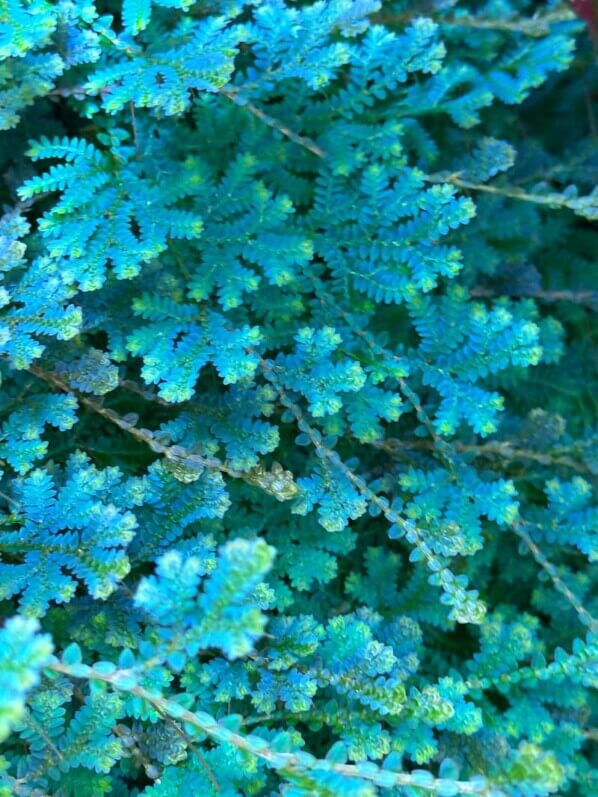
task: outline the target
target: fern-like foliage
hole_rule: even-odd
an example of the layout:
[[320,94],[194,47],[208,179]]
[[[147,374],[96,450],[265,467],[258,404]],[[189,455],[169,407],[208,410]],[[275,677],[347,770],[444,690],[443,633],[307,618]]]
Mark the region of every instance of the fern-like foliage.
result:
[[25,699],[29,691],[39,683],[41,668],[50,661],[53,648],[49,635],[39,633],[39,625],[36,620],[23,618],[17,615],[7,620],[0,633],[2,664],[1,679],[2,689],[0,701],[0,737],[3,741],[8,735],[13,725],[18,721],[25,711]]
[[201,221],[190,214],[167,207],[178,198],[174,184],[172,200],[164,202],[162,193],[134,169],[127,169],[126,147],[118,146],[123,135],[116,137],[116,145],[107,154],[82,139],[44,139],[30,148],[29,155],[32,159],[59,159],[66,162],[52,167],[49,171],[28,181],[19,191],[21,199],[27,200],[41,193],[61,191],[61,198],[45,216],[39,227],[48,241],[48,254],[59,263],[62,269],[71,269],[70,279],[78,282],[82,290],[97,290],[105,280],[107,262],[111,263],[118,278],[127,279],[139,273],[142,263],[152,259],[165,249],[167,238],[191,237],[201,233]]
[[126,549],[134,535],[136,524],[135,516],[126,510],[140,494],[139,485],[123,483],[118,469],[97,470],[82,453],[70,457],[64,472],[54,475],[38,468],[14,483],[13,514],[5,519],[1,547],[7,560],[0,565],[2,576],[2,597],[21,596],[20,603],[23,612],[34,617],[44,614],[50,601],[61,603],[71,600],[77,587],[77,579],[84,583],[89,593],[97,598],[106,598],[130,570]]
[[266,623],[258,604],[252,606],[251,595],[270,566],[273,552],[262,540],[252,543],[242,541],[231,542],[223,548],[217,567],[205,580],[201,597],[195,600],[201,576],[205,574],[205,563],[194,557],[182,558],[176,550],[158,559],[158,576],[142,580],[135,596],[136,605],[150,615],[163,630],[161,636],[168,642],[173,634],[177,635],[176,648],[172,654],[179,661],[184,651],[191,655],[203,648],[218,647],[231,658],[241,657],[251,651],[254,640],[260,637]]
[[343,797],[592,797],[596,792],[597,681],[596,510],[596,254],[595,18],[590,3],[518,0],[212,0],[0,0],[0,797]]

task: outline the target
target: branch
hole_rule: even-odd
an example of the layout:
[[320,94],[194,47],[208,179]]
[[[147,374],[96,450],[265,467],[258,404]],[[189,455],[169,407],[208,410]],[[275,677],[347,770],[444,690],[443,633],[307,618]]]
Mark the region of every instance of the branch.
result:
[[[323,159],[327,157],[327,153],[310,138],[299,134],[294,131],[281,121],[271,116],[243,97],[239,90],[235,88],[220,88],[218,93],[234,102],[237,107],[244,108],[269,127],[276,130],[290,140],[309,151],[318,157]],[[55,88],[48,92],[46,96],[69,97],[74,97],[78,99],[82,99],[87,96],[96,96],[89,93],[82,84],[71,87]],[[137,143],[137,129],[133,102],[130,102],[132,128],[134,139]],[[107,94],[117,84],[105,86],[100,90],[99,94]]]
[[532,37],[541,37],[550,33],[550,26],[557,23],[575,20],[577,16],[569,9],[564,8],[542,15],[537,15],[530,17],[516,17],[512,19],[489,19],[466,16],[460,16],[438,21],[441,26],[452,27],[462,27],[476,29],[501,31],[519,33]]
[[[397,381],[403,393],[416,412],[417,418],[425,427],[433,442],[432,450],[437,454],[451,473],[455,476],[453,463],[450,457],[450,445],[437,434],[432,422],[427,414],[417,393],[411,388],[403,377],[398,377]],[[341,317],[355,336],[362,339],[375,358],[390,359],[398,363],[402,363],[401,359],[391,351],[383,348],[375,340],[365,329],[358,328],[354,323],[349,313],[333,301],[316,278],[312,278],[316,295],[323,306],[327,304]]]
[[557,193],[545,194],[533,194],[515,187],[500,187],[479,183],[474,183],[460,178],[458,174],[437,173],[424,177],[428,182],[437,183],[449,183],[464,190],[478,191],[506,197],[552,208],[568,209],[576,212],[574,204],[585,197],[579,197],[570,198]]
[[140,396],[146,400],[156,403],[162,406],[172,408],[172,405],[156,393],[145,388],[134,381],[129,379],[123,379],[118,383],[122,388],[128,391]]
[[83,395],[55,373],[46,371],[38,366],[30,365],[28,371],[59,391],[73,393],[81,404],[123,430],[177,467],[187,469],[190,480],[193,475],[197,478],[204,469],[218,471],[231,477],[241,479],[254,486],[259,487],[269,494],[281,501],[290,500],[298,491],[291,472],[274,463],[270,471],[260,464],[247,471],[240,471],[215,457],[207,457],[188,451],[181,446],[162,443],[150,429],[136,427],[137,418],[132,420],[120,415],[111,409],[105,408],[100,400]]
[[213,770],[207,760],[200,752],[192,740],[176,722],[168,715],[163,713],[160,709],[156,708],[156,710],[166,723],[184,740],[195,756],[200,765],[204,770],[216,792],[221,792],[222,789]]
[[[493,441],[485,444],[464,444],[456,442],[451,443],[454,450],[465,453],[471,453],[476,456],[487,457],[497,456],[509,460],[526,459],[534,461],[545,466],[561,466],[569,468],[581,473],[591,473],[590,467],[574,459],[566,454],[556,453],[544,453],[528,449],[517,448],[509,441]],[[373,446],[387,451],[392,454],[400,450],[427,450],[434,451],[434,444],[427,440],[399,440],[394,437],[372,442]]]
[[220,94],[230,99],[239,107],[245,108],[263,123],[276,130],[290,140],[308,150],[318,157],[323,159],[327,156],[326,152],[308,137],[297,134],[281,121],[267,114],[245,98],[235,89],[223,89],[218,90]]
[[598,291],[592,290],[573,291],[571,290],[523,290],[509,291],[508,289],[502,290],[497,290],[490,287],[476,287],[470,290],[470,296],[478,298],[491,298],[504,296],[508,296],[513,298],[524,297],[537,299],[541,301],[552,302],[563,301],[586,305],[594,310],[598,305]]
[[[547,572],[554,584],[556,589],[563,595],[573,608],[584,625],[594,628],[596,622],[590,613],[584,608],[579,599],[561,580],[555,568],[524,531],[522,538],[538,562]],[[445,464],[453,479],[459,478],[454,463],[455,446],[437,435],[417,396],[408,386],[404,380],[399,380],[400,385],[416,410],[418,419],[426,426],[432,438],[431,450],[435,451]],[[316,294],[322,303],[327,302],[341,315],[354,334],[362,338],[370,348],[372,352],[381,356],[390,356],[400,360],[395,355],[379,346],[367,332],[356,328],[350,316],[339,306],[323,293],[319,295],[316,287]],[[367,500],[371,500],[383,513],[391,523],[396,523],[375,499],[380,500],[368,487],[368,495],[362,493]],[[521,527],[525,520],[510,526],[514,532],[521,536]],[[342,463],[346,474],[359,490],[360,488],[357,483],[351,478],[352,472]],[[314,444],[322,448],[321,443],[317,443],[308,435]],[[430,566],[432,560],[424,554]],[[335,452],[328,452],[333,455],[341,462]],[[404,528],[404,522],[397,524]],[[374,499],[368,498],[370,493]],[[322,452],[321,456],[327,456]]]
[[580,621],[594,633],[598,632],[598,622],[586,608],[582,604],[579,599],[561,579],[555,566],[548,560],[539,547],[532,539],[526,529],[532,528],[531,524],[525,521],[521,521],[512,524],[511,528],[518,535],[530,552],[535,560],[547,574],[551,580],[556,590],[562,594],[573,608],[577,614]]
[[231,730],[206,713],[189,711],[176,701],[137,685],[131,685],[129,671],[116,670],[110,673],[101,672],[87,665],[77,665],[73,667],[61,662],[56,662],[45,668],[71,678],[102,682],[119,691],[131,694],[151,705],[158,713],[190,726],[207,735],[215,742],[230,744],[265,761],[268,766],[290,776],[321,772],[332,772],[344,777],[370,782],[379,788],[416,787],[433,793],[450,789],[455,793],[471,795],[503,795],[482,778],[469,781],[463,781],[434,778],[429,772],[424,779],[417,773],[404,773],[380,768],[371,762],[366,767],[358,764],[341,764],[328,759],[318,759],[309,753],[276,752],[264,738],[250,734],[244,735]]
[[[574,12],[566,6],[545,14],[528,17],[517,16],[510,19],[475,17],[467,15],[444,18],[436,18],[434,22],[443,27],[453,27],[518,33],[532,37],[541,37],[549,34],[551,25],[576,19]],[[434,9],[430,8],[416,13],[390,14],[381,13],[373,16],[372,21],[380,24],[395,25],[403,25],[409,22],[419,13],[423,13],[427,16],[431,16]]]
[[290,397],[279,382],[275,374],[278,367],[261,359],[260,364],[266,378],[278,392],[282,403],[296,419],[298,427],[309,439],[316,451],[317,456],[326,461],[334,468],[340,470],[366,502],[384,516],[391,526],[398,527],[408,540],[417,550],[420,559],[424,559],[438,586],[443,590],[448,601],[456,609],[460,607],[468,607],[468,620],[455,618],[460,622],[480,622],[486,611],[484,604],[477,599],[478,592],[468,590],[458,581],[448,567],[445,559],[438,556],[426,540],[425,535],[412,520],[404,518],[399,512],[392,508],[389,500],[376,494],[367,484],[364,479],[353,472],[342,460],[337,452],[326,447],[322,442],[319,433],[311,427],[304,417],[299,407]]

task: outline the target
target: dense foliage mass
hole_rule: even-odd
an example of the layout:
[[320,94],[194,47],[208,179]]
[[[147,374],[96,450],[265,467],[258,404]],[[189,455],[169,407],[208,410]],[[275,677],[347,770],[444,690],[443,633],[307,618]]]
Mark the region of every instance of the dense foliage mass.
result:
[[0,460],[0,796],[173,797],[484,795],[490,797],[592,796],[597,794],[598,599],[596,593],[598,513],[591,489],[598,471],[596,412],[596,229],[595,5],[521,0],[323,0],[314,3],[273,0],[0,0],[0,161],[3,213],[0,222]]

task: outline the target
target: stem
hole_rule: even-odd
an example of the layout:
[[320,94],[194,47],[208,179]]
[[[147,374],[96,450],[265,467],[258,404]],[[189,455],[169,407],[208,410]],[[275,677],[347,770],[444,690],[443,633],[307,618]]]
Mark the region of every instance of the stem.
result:
[[586,608],[582,604],[579,599],[561,579],[555,566],[548,560],[539,547],[532,539],[526,529],[531,527],[529,523],[522,521],[517,523],[512,524],[511,528],[520,538],[529,550],[535,560],[549,576],[556,590],[562,594],[577,613],[579,620],[593,632],[598,632],[598,622]]
[[320,158],[326,158],[326,152],[309,138],[298,134],[292,130],[281,121],[269,115],[250,102],[243,98],[236,89],[220,89],[219,93],[235,102],[237,106],[245,108],[257,118],[265,124],[279,132],[290,140],[308,150]]
[[182,738],[189,747],[202,767],[205,771],[208,778],[217,792],[221,792],[222,789],[216,777],[214,772],[205,758],[199,751],[194,743],[189,737],[172,718],[158,709],[156,709],[165,722]]
[[567,290],[541,290],[501,291],[488,287],[477,287],[470,290],[471,297],[488,298],[507,296],[514,298],[524,297],[527,298],[532,298],[548,302],[555,302],[560,301],[586,305],[592,308],[598,307],[598,291],[588,290],[579,291]]
[[181,446],[163,444],[150,429],[137,428],[134,423],[121,416],[113,410],[104,407],[101,402],[83,395],[55,373],[46,371],[38,366],[30,365],[28,371],[58,390],[74,394],[80,403],[130,435],[173,464],[189,468],[191,477],[195,471],[196,479],[204,469],[218,471],[231,477],[241,479],[254,486],[259,487],[279,500],[287,500],[296,494],[296,487],[291,473],[273,465],[270,472],[260,465],[246,471],[241,471],[215,457],[207,457],[188,451]]
[[[441,587],[455,608],[474,602],[479,623],[486,610],[484,604],[477,600],[477,593],[468,592],[462,585],[457,582],[452,572],[448,569],[446,561],[437,555],[426,541],[425,535],[414,522],[403,517],[391,507],[388,499],[378,496],[367,484],[364,479],[353,472],[341,459],[337,452],[329,449],[321,442],[319,434],[307,422],[298,406],[288,395],[274,374],[275,368],[274,364],[261,360],[260,363],[265,376],[278,392],[282,403],[295,417],[299,429],[308,436],[319,457],[329,462],[331,466],[341,471],[367,503],[376,508],[392,526],[398,526],[405,535],[408,541],[414,545],[432,573],[437,575]],[[458,620],[462,622],[474,622],[471,620]]]
[[[450,27],[518,33],[532,37],[541,37],[550,33],[550,26],[557,23],[576,20],[576,16],[571,9],[564,7],[542,15],[535,15],[531,17],[523,17],[519,16],[512,19],[477,18],[465,15],[446,18],[436,18],[435,22],[442,27]],[[413,13],[393,14],[382,13],[374,16],[373,21],[388,25],[403,25],[411,21],[415,15]]]
[[232,745],[263,760],[272,768],[291,776],[319,772],[333,772],[345,777],[368,781],[381,788],[391,788],[411,786],[418,787],[430,792],[437,792],[450,786],[454,788],[455,793],[484,795],[501,794],[482,779],[478,782],[431,778],[423,782],[414,774],[384,770],[373,765],[366,771],[357,765],[336,763],[330,760],[319,759],[307,753],[279,752],[272,749],[263,737],[241,734],[230,730],[208,714],[188,710],[175,701],[139,686],[119,686],[120,672],[103,673],[84,665],[77,665],[76,670],[59,661],[49,665],[47,669],[71,678],[79,678],[106,683],[116,690],[131,694],[148,703],[160,714],[181,722],[209,736],[213,741]]
[[139,145],[137,125],[136,121],[135,108],[134,103],[130,99],[129,104],[131,119],[131,124],[134,144],[136,152],[136,158],[140,158],[140,149]]
[[[560,578],[556,569],[522,528],[526,521],[519,521],[511,525],[511,530],[520,536],[540,566],[547,572],[555,587],[566,599],[575,611],[581,621],[585,626],[596,629],[596,621],[573,592],[564,583]],[[454,463],[455,453],[457,447],[437,435],[416,394],[411,390],[403,379],[399,379],[399,384],[416,410],[418,417],[427,428],[432,438],[432,443],[429,447],[439,455],[455,481],[458,477]],[[362,338],[374,354],[393,357],[398,360],[396,356],[376,344],[369,334],[363,330],[355,328],[350,315],[328,297],[324,300],[323,295],[319,295],[316,287],[316,293],[322,303],[327,302],[341,315],[354,334]],[[376,504],[391,523],[396,523],[379,504]],[[570,461],[558,463],[572,466]],[[367,488],[370,493],[380,502],[379,498]],[[343,464],[348,478],[349,469]],[[379,447],[383,448],[385,443],[379,443]]]
[[[434,443],[433,449],[444,462],[449,470],[453,471],[453,464],[448,455],[448,445],[436,432],[432,422],[423,407],[420,399],[416,392],[411,388],[403,377],[398,377],[397,380],[402,392],[413,407],[419,421],[423,424]],[[355,326],[350,316],[343,308],[332,301],[325,291],[321,290],[321,283],[314,278],[313,281],[316,294],[322,305],[328,304],[335,312],[341,316],[353,334],[362,339],[375,357],[388,358],[398,363],[402,362],[400,358],[392,352],[385,349],[376,343],[375,339],[365,330]]]
[[461,189],[483,192],[546,206],[553,208],[570,208],[570,200],[558,194],[540,195],[542,194],[532,194],[520,189],[513,187],[500,187],[479,183],[474,183],[461,179],[458,175],[452,174],[435,174],[426,176],[426,181],[434,183],[449,183]]
[[[497,441],[483,444],[464,444],[456,442],[451,443],[453,447],[457,452],[471,453],[478,457],[488,457],[497,456],[509,460],[526,459],[534,461],[545,466],[560,466],[570,468],[581,473],[591,473],[590,469],[583,463],[577,461],[566,454],[554,453],[544,453],[526,449],[516,448],[510,441]],[[373,446],[393,454],[401,450],[426,450],[435,451],[433,442],[425,440],[402,440],[391,438],[372,442]]]
[[541,37],[549,33],[551,24],[575,20],[577,16],[569,9],[561,9],[542,15],[530,17],[519,17],[509,20],[476,18],[467,16],[457,17],[445,20],[439,20],[440,26],[453,27],[461,27],[486,30],[494,30],[518,33],[533,37]]

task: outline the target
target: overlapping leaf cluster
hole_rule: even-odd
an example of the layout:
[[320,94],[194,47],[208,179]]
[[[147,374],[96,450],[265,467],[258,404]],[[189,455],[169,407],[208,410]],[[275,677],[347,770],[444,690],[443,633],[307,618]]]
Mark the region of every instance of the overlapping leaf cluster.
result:
[[560,2],[437,0],[214,0],[0,0],[0,272],[0,502],[0,795],[296,797],[462,795],[500,797],[591,796],[597,789],[598,602],[596,592],[598,509],[591,493],[598,472],[595,357],[597,168],[593,15]]

